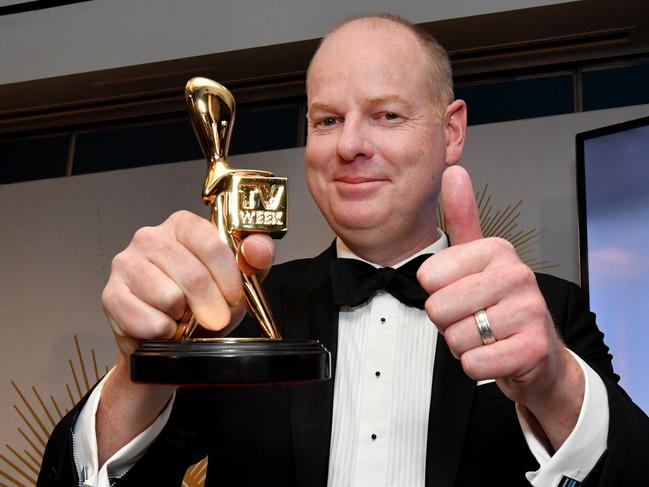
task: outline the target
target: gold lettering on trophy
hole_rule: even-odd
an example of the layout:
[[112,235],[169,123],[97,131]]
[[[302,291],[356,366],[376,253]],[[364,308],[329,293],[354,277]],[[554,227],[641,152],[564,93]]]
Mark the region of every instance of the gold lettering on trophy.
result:
[[267,184],[260,182],[255,184],[241,184],[239,187],[240,207],[246,210],[255,210],[261,208],[265,210],[276,211],[281,204],[283,200],[285,188],[283,185],[273,184]]
[[239,195],[239,217],[242,224],[247,225],[272,226],[284,226],[283,217],[284,213],[278,209],[284,207],[285,186],[278,184],[269,184],[257,181],[253,184],[250,183],[238,185]]
[[239,214],[242,224],[247,225],[256,225],[283,226],[283,211],[251,210],[240,210]]

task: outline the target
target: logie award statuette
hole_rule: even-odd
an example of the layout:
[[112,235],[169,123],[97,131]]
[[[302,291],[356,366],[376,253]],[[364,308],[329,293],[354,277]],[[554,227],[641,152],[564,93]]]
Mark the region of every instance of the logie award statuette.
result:
[[[186,386],[264,384],[323,380],[330,378],[330,353],[316,340],[282,340],[257,276],[243,259],[237,259],[240,268],[248,311],[259,323],[263,338],[197,338],[192,335],[201,326],[189,311],[179,325],[177,336],[172,340],[145,340],[131,357],[131,379],[137,382],[181,385]],[[207,160],[208,168],[202,191],[203,201],[210,206],[211,221],[220,238],[236,254],[243,238],[252,233],[262,233],[281,239],[287,230],[286,216],[287,180],[266,171],[230,168],[226,159],[235,116],[235,101],[230,91],[220,84],[206,78],[193,78],[186,84],[185,95],[194,129]]]

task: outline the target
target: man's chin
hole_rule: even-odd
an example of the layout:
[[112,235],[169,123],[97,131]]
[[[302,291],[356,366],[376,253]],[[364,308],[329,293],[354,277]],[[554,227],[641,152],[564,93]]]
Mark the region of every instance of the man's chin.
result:
[[341,236],[344,234],[366,234],[369,232],[378,232],[387,222],[387,217],[379,217],[375,215],[369,215],[358,214],[345,217],[336,218],[334,223],[330,224],[337,234]]

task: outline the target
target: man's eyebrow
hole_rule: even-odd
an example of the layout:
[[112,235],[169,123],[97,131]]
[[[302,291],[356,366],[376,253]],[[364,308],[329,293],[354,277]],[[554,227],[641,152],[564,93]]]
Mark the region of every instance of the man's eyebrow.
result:
[[[403,104],[407,106],[412,106],[412,103],[403,97],[396,94],[392,94],[388,95],[383,95],[369,98],[365,101],[370,105],[378,105],[390,102],[394,102]],[[325,103],[318,102],[314,102],[308,106],[308,111],[314,111],[333,112],[335,111],[333,107]]]
[[398,95],[395,94],[391,95],[386,95],[369,98],[367,101],[371,104],[376,105],[388,102],[396,102],[408,105],[411,104],[406,99]]
[[329,105],[323,103],[317,102],[315,102],[309,105],[308,106],[308,111],[315,110],[323,111],[328,112],[332,112],[333,108]]

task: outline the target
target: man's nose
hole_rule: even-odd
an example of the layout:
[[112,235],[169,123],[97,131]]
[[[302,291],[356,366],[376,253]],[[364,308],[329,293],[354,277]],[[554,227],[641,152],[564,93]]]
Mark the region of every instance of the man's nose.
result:
[[373,154],[373,147],[369,131],[369,127],[360,120],[353,117],[347,117],[343,123],[342,129],[339,133],[339,137],[337,143],[337,153],[340,159],[346,162],[352,162],[358,158],[370,158]]

